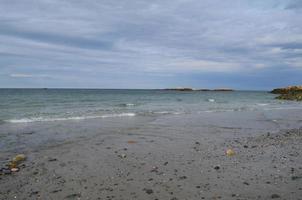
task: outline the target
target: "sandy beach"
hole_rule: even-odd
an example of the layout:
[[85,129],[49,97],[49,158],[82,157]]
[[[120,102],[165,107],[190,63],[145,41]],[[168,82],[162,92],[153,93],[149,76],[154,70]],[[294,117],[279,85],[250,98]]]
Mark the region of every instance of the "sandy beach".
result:
[[[302,143],[301,114],[300,110],[277,110],[265,112],[226,112],[209,113],[202,115],[169,115],[158,117],[135,117],[111,119],[95,119],[80,121],[76,121],[28,123],[15,125],[5,124],[1,125],[2,132],[7,132],[15,143],[7,143],[7,150],[0,153],[1,164],[7,162],[15,155],[22,152],[28,157],[20,166],[20,171],[7,175],[0,175],[0,199],[118,199],[122,200],[139,199],[165,200],[222,199],[302,199]],[[228,157],[225,153],[227,149],[232,149],[236,154]]]

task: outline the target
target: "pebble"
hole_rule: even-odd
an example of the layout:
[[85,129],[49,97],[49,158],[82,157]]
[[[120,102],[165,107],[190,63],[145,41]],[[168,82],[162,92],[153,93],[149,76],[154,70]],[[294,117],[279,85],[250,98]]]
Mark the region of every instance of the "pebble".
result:
[[3,169],[1,170],[4,175],[8,175],[11,174],[11,170],[9,169]]
[[55,158],[49,158],[48,161],[51,162],[57,161],[57,159]]
[[279,198],[280,198],[280,195],[276,194],[272,194],[271,197],[272,199]]
[[214,168],[215,170],[219,170],[221,168],[219,166],[215,166]]
[[236,154],[235,153],[234,150],[230,149],[229,148],[226,152],[227,157],[228,156],[232,156]]
[[148,194],[152,194],[153,192],[153,190],[152,189],[148,189],[144,188],[143,190]]

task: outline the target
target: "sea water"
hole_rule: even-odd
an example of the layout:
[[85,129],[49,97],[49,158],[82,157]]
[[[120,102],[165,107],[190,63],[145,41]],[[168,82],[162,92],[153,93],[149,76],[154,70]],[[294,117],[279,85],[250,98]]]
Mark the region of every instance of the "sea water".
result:
[[198,114],[203,115],[210,112],[233,112],[265,110],[288,109],[302,109],[302,103],[291,101],[282,101],[274,99],[277,96],[266,91],[196,91],[188,92],[157,90],[120,90],[98,89],[0,89],[0,123],[26,123],[51,121],[78,120],[101,118],[115,118],[145,116],[168,115],[191,114]]

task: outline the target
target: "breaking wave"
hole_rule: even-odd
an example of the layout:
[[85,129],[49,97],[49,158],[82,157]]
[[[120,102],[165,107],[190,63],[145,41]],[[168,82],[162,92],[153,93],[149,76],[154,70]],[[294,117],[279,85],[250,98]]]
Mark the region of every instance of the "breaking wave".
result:
[[133,117],[137,115],[134,113],[120,113],[118,114],[110,114],[95,116],[85,116],[71,117],[53,118],[47,118],[41,117],[31,118],[15,119],[5,120],[6,122],[13,123],[24,123],[37,122],[41,122],[58,121],[76,120],[94,119],[99,118],[106,118],[123,117]]

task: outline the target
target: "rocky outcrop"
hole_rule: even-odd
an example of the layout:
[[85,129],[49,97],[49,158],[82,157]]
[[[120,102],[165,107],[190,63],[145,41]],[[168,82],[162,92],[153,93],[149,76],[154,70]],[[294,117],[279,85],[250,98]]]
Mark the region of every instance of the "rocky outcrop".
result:
[[233,89],[227,88],[219,88],[217,89],[212,90],[214,91],[235,91]]
[[210,90],[212,89],[201,89],[185,88],[169,88],[164,90],[173,91],[234,91],[233,89],[225,88],[221,88]]
[[277,88],[271,91],[271,93],[276,94],[281,94],[275,98],[277,99],[286,100],[291,100],[302,101],[302,86],[288,86],[290,87],[281,88]]
[[191,88],[169,88],[164,90],[177,91],[193,91],[193,89]]

